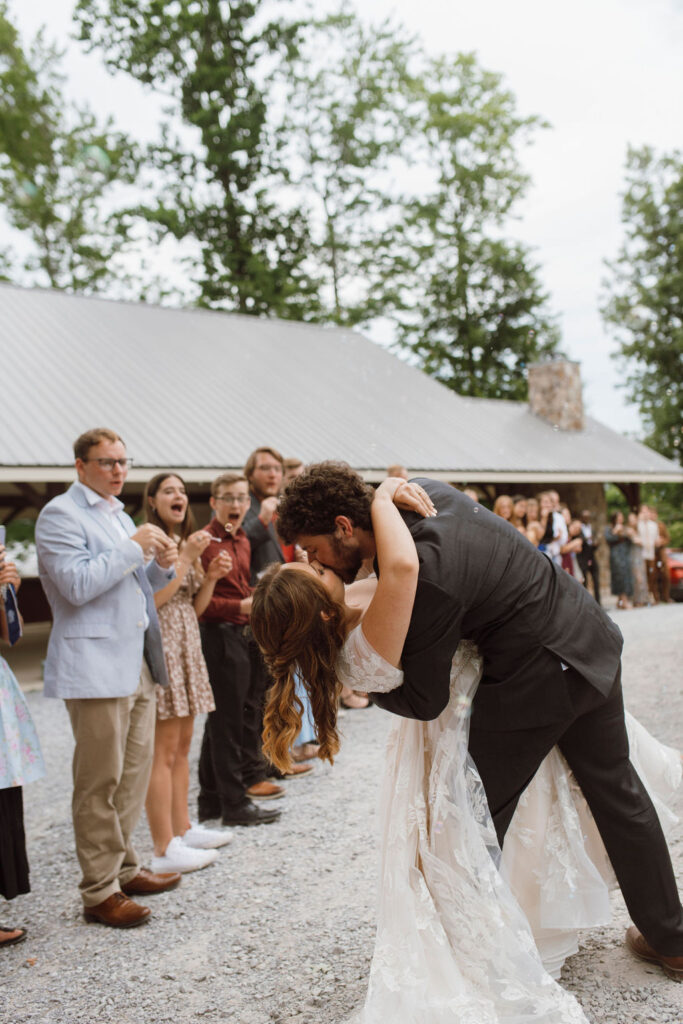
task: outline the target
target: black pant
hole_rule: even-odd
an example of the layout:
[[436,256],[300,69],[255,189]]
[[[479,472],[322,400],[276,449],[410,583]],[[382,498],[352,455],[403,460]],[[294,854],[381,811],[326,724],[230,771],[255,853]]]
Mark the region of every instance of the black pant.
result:
[[258,645],[251,639],[248,644],[250,661],[251,682],[244,709],[243,748],[243,761],[242,772],[244,781],[247,787],[265,779],[271,767],[262,754],[263,715],[265,703],[265,695],[271,684],[271,680]]
[[592,558],[585,562],[579,557],[578,563],[584,577],[584,587],[588,590],[588,575],[591,575],[593,586],[594,596],[597,603],[601,605],[600,594],[600,587],[599,566],[596,559]]
[[243,806],[248,801],[243,773],[244,708],[249,694],[251,676],[248,640],[244,637],[244,627],[226,623],[214,624],[201,623],[200,628],[203,651],[213,692],[216,709],[207,715],[199,762],[199,811],[202,816],[217,816]]
[[683,956],[683,913],[667,846],[653,803],[630,762],[619,671],[610,695],[605,699],[572,669],[568,670],[575,716],[570,723],[556,723],[531,730],[491,731],[475,728],[476,715],[472,721],[469,749],[481,775],[501,846],[519,798],[547,753],[557,744],[572,769],[593,814],[632,919],[652,947],[662,955]]

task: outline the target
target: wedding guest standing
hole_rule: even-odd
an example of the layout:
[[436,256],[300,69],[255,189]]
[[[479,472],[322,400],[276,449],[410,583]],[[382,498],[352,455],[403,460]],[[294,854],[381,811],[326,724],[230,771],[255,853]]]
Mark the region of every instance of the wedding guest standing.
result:
[[630,555],[633,586],[633,603],[635,607],[641,607],[648,604],[648,591],[646,567],[643,555],[643,547],[638,524],[638,515],[634,512],[630,512],[627,519],[627,531],[631,541]]
[[596,552],[598,545],[598,539],[594,533],[592,522],[592,516],[590,510],[583,510],[580,518],[583,543],[581,551],[577,553],[578,564],[583,574],[583,584],[588,590],[588,576],[590,575],[592,581],[594,598],[600,605],[600,585],[599,566]]
[[75,468],[79,479],[66,492],[52,499],[40,513],[35,530],[40,578],[52,611],[53,623],[45,665],[45,697],[65,699],[74,737],[72,812],[77,853],[82,873],[80,887],[85,919],[118,928],[132,927],[146,922],[151,911],[129,897],[168,891],[181,883],[179,872],[154,873],[142,867],[131,838],[144,804],[153,755],[156,700],[154,683],[168,684],[160,631],[152,593],[172,580],[178,548],[163,530],[149,522],[137,528],[119,500],[130,464],[122,438],[112,430],[97,427],[81,435],[74,443]]
[[254,706],[249,640],[246,634],[252,603],[250,579],[250,545],[242,525],[249,502],[247,481],[242,475],[225,473],[212,482],[210,503],[215,515],[205,530],[211,535],[211,543],[202,554],[202,566],[207,573],[215,558],[224,553],[229,554],[233,568],[217,580],[210,601],[200,615],[200,634],[216,707],[207,717],[200,755],[198,811],[200,821],[222,818],[222,824],[248,826],[271,823],[279,817],[279,811],[257,806],[253,801],[253,777],[246,776],[245,765],[251,767],[253,750],[251,746],[245,751],[245,710]]
[[201,612],[208,605],[216,580],[232,567],[228,553],[218,556],[203,573],[199,558],[212,539],[206,531],[196,531],[184,482],[179,475],[162,473],[155,476],[146,487],[144,501],[146,519],[166,532],[180,546],[175,578],[154,595],[160,625],[169,683],[167,687],[156,686],[156,722],[154,756],[146,800],[146,812],[154,843],[153,871],[189,872],[206,867],[217,858],[216,849],[230,842],[230,833],[190,822],[188,807],[189,771],[189,754],[196,715],[213,711],[215,706],[204,657],[195,607]]
[[[44,775],[44,766],[37,735],[25,699],[7,662],[0,656],[0,893],[7,901],[30,891],[28,863],[26,849],[23,816],[23,786]],[[15,564],[4,561],[4,546],[0,544],[0,589],[12,585],[18,591],[20,580]],[[26,937],[26,928],[0,924],[0,948],[22,942]],[[9,640],[8,624],[3,603],[0,599],[0,639],[5,642]]]
[[610,554],[611,593],[617,597],[617,608],[627,609],[631,607],[630,600],[633,594],[633,584],[631,570],[631,542],[622,511],[615,511],[610,518],[610,522],[605,531],[605,537],[609,546]]

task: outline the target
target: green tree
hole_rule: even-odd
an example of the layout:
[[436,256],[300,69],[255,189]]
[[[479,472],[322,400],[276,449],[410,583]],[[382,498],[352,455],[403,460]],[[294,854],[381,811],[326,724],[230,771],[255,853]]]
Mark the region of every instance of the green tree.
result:
[[350,326],[384,314],[383,267],[395,241],[401,210],[395,173],[406,163],[406,145],[416,127],[411,109],[412,86],[409,68],[416,51],[416,42],[390,20],[378,26],[364,25],[346,2],[338,13],[306,26],[297,49],[279,67],[274,83],[276,93],[282,91],[284,137],[289,141],[283,154],[288,168],[288,181],[310,213],[315,271],[323,283],[320,319]]
[[523,117],[517,112],[514,96],[503,87],[501,76],[481,68],[472,54],[430,61],[415,85],[415,99],[420,112],[419,130],[415,137],[416,155],[424,167],[432,171],[432,183],[425,196],[406,200],[402,245],[395,258],[390,277],[401,344],[413,352],[422,368],[460,394],[487,397],[526,398],[526,365],[556,352],[559,339],[528,248],[503,238],[503,230],[515,204],[524,194],[530,182],[518,159],[517,150],[544,123],[537,117]]
[[606,281],[602,314],[619,342],[619,355],[625,367],[627,388],[631,399],[638,404],[649,433],[648,443],[667,456],[680,461],[683,442],[683,156],[679,151],[659,156],[649,147],[628,149],[626,168],[626,187],[622,197],[622,218],[626,237],[616,260],[608,264],[610,273]]
[[120,258],[130,245],[128,231],[119,217],[115,196],[136,177],[137,163],[135,149],[126,137],[114,131],[110,121],[101,126],[88,107],[65,104],[62,94],[63,78],[59,72],[61,54],[40,35],[26,52],[10,19],[7,4],[0,1],[0,204],[22,250],[21,257],[7,248],[0,257],[0,273],[9,279],[74,291],[98,292],[125,278],[126,270]]
[[277,18],[267,20],[266,4],[257,0],[138,0],[79,0],[75,14],[81,37],[90,49],[99,48],[109,69],[126,72],[143,83],[172,97],[168,112],[183,124],[183,135],[164,124],[161,141],[149,153],[157,175],[154,201],[139,206],[135,213],[157,229],[159,239],[169,234],[179,240],[192,239],[201,255],[193,268],[201,304],[255,314],[270,314],[301,319],[316,311],[319,282],[310,277],[310,244],[307,218],[294,202],[284,206],[275,198],[287,177],[278,157],[282,139],[268,118],[267,81],[275,63],[295,48],[300,27]]

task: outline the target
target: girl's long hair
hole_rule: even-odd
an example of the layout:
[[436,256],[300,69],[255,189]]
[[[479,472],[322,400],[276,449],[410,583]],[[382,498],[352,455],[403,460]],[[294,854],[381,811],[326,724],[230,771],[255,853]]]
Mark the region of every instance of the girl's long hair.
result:
[[341,687],[335,668],[337,657],[346,637],[344,606],[333,600],[320,581],[309,574],[292,569],[288,570],[276,563],[268,568],[259,581],[254,592],[250,620],[251,631],[262,652],[272,678],[272,685],[267,694],[263,733],[263,749],[266,756],[281,772],[291,768],[291,748],[301,727],[303,707],[295,692],[297,675],[308,693],[320,747],[318,756],[332,763],[339,748],[339,738],[336,728],[337,710]]

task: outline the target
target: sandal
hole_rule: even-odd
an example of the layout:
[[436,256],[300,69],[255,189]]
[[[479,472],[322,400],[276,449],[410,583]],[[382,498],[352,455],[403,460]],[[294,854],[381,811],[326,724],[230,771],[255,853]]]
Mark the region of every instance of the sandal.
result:
[[[0,947],[13,945],[21,942],[27,937],[27,929],[23,928],[16,928],[0,925]],[[7,938],[3,938],[3,935],[12,936]],[[15,932],[20,933],[15,935]]]

